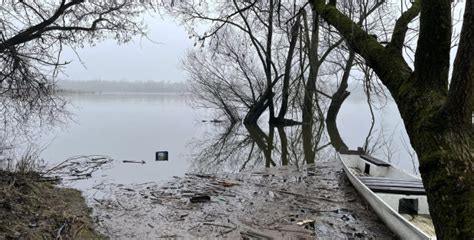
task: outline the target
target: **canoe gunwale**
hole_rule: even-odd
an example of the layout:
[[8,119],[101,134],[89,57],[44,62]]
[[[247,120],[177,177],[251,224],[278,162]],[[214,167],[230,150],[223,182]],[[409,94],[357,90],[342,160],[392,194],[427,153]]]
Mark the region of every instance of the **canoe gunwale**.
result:
[[[427,235],[417,227],[411,223],[397,212],[391,207],[381,198],[374,192],[365,185],[359,178],[354,175],[346,164],[343,159],[343,154],[338,154],[339,160],[342,162],[344,171],[349,180],[361,196],[368,202],[371,207],[388,227],[397,235],[403,239],[424,239],[422,240],[437,239]],[[406,229],[398,229],[395,223],[389,222],[392,220],[399,221],[401,226]],[[354,157],[354,155],[347,155],[351,157]],[[406,232],[410,230],[410,233]]]

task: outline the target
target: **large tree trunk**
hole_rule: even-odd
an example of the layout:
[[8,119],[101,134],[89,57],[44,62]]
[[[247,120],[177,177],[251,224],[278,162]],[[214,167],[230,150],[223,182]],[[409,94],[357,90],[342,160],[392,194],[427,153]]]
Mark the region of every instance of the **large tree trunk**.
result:
[[311,164],[315,163],[315,154],[314,146],[315,144],[313,140],[314,140],[314,135],[313,129],[314,125],[312,121],[311,122],[303,125],[302,128],[302,134],[303,148],[305,160],[307,164]]
[[[473,136],[470,118],[472,111],[472,85],[474,70],[474,2],[466,1],[464,20],[457,57],[453,69],[453,74],[448,92],[449,62],[451,39],[451,0],[418,1],[397,20],[391,41],[386,47],[382,45],[333,6],[326,5],[323,0],[313,0],[316,8],[323,18],[332,25],[349,41],[351,48],[363,57],[371,68],[375,71],[382,82],[390,91],[398,106],[412,144],[418,155],[420,163],[420,170],[430,206],[430,211],[436,231],[438,239],[474,239],[474,181]],[[415,60],[415,71],[411,70],[409,66],[403,58],[402,51],[408,25],[418,14],[421,9],[420,32]]]
[[310,69],[307,82],[305,88],[303,100],[303,105],[302,114],[303,124],[309,124],[313,122],[314,114],[314,99],[316,95],[316,85],[317,77],[319,70],[318,54],[319,40],[319,16],[317,12],[313,8],[312,17],[312,21],[311,38],[309,38],[309,27],[308,27],[306,15],[304,15],[304,21],[306,32],[307,43],[311,45],[307,48],[309,59]]
[[404,95],[409,94],[418,96],[413,99],[402,101],[397,101],[403,119],[412,145],[418,156],[420,165],[419,169],[426,191],[431,215],[434,224],[438,239],[472,239],[474,235],[474,168],[472,144],[473,136],[471,128],[466,125],[460,124],[461,120],[451,114],[446,110],[442,110],[442,103],[437,94],[422,90],[415,91],[407,85]]
[[[442,1],[437,4],[430,3],[422,4],[421,21],[421,31],[425,30],[424,34],[420,34],[417,52],[421,55],[416,60],[417,66],[416,71],[417,83],[435,83],[441,91],[434,94],[427,91],[422,95],[426,102],[416,118],[411,121],[407,127],[413,146],[418,154],[420,162],[420,170],[427,193],[431,213],[439,239],[474,239],[474,182],[473,135],[471,124],[471,99],[474,70],[474,3],[467,1],[459,46],[453,69],[453,74],[450,87],[447,94],[448,74],[449,63],[438,63],[442,61],[449,61],[451,30],[443,31],[445,25],[438,26],[437,24],[450,24],[450,4]],[[433,8],[447,8],[443,17],[433,14]],[[440,35],[435,41],[447,41],[438,48],[433,45],[433,34]],[[448,95],[437,110],[440,93]],[[446,67],[438,71],[432,71],[436,64]],[[403,108],[406,116],[409,109],[416,110],[406,104]],[[433,72],[441,73],[433,77]],[[438,21],[430,26],[431,21]]]
[[418,134],[412,132],[410,135],[411,139],[415,139],[413,145],[419,156],[420,162],[420,171],[427,194],[429,203],[431,216],[434,221],[438,239],[472,239],[474,236],[474,168],[472,158],[472,150],[469,143],[472,139],[468,129],[445,129],[445,127],[442,127],[429,130],[423,130]]
[[263,113],[269,105],[269,104],[271,100],[270,96],[273,94],[271,89],[272,87],[273,86],[269,86],[264,94],[262,94],[255,104],[252,105],[252,106],[247,113],[244,119],[244,124],[250,124],[248,125],[257,124],[258,120]]
[[284,166],[288,165],[289,161],[288,156],[289,156],[288,147],[288,140],[284,127],[280,126],[277,128],[279,134],[281,146],[281,161],[283,166]]

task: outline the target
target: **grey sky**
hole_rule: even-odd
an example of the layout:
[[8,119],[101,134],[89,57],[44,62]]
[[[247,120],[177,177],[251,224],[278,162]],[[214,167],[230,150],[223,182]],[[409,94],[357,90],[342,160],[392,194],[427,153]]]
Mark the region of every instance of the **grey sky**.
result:
[[65,68],[65,76],[61,76],[61,79],[82,80],[93,80],[97,79],[108,80],[126,80],[131,81],[140,80],[169,81],[183,81],[186,79],[185,74],[180,68],[180,62],[185,53],[188,48],[192,47],[192,40],[188,39],[188,36],[184,28],[180,26],[169,17],[157,17],[151,18],[147,17],[146,22],[148,24],[149,36],[153,41],[160,42],[160,44],[154,43],[145,38],[141,39],[137,38],[125,45],[117,45],[115,41],[109,40],[99,43],[94,47],[89,47],[79,50],[78,52],[86,67],[81,64],[79,60],[71,50],[65,51],[63,59],[74,61]]
[[[65,72],[66,75],[61,77],[62,79],[81,80],[124,80],[133,81],[137,80],[172,81],[182,81],[186,80],[186,76],[184,72],[180,67],[180,62],[185,53],[188,48],[192,47],[193,43],[184,28],[174,21],[171,17],[167,16],[160,17],[158,16],[153,17],[147,16],[146,21],[149,31],[149,37],[154,41],[161,43],[157,44],[145,39],[136,38],[131,42],[125,45],[117,45],[115,41],[109,40],[99,43],[94,47],[88,47],[84,49],[80,49],[78,52],[86,67],[83,66],[72,51],[65,51],[64,60],[73,60],[73,62],[66,67]],[[464,4],[456,4],[456,8],[453,12],[456,19],[461,17]],[[459,31],[462,25],[459,21],[455,27],[455,31]],[[454,59],[456,47],[452,52],[452,62]],[[394,1],[396,5],[399,2]]]

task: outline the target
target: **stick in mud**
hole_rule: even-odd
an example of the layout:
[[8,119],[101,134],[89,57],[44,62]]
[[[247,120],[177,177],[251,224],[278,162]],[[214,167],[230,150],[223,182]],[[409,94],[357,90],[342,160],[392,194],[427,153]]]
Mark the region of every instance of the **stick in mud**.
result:
[[245,239],[250,239],[247,237],[261,239],[266,239],[270,240],[273,239],[272,237],[261,234],[250,230],[248,230],[244,232],[240,232],[240,233],[244,240]]

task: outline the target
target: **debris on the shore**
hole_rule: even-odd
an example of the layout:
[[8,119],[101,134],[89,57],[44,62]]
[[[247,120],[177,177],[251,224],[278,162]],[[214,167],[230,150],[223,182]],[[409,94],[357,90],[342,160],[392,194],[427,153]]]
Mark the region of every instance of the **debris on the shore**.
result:
[[198,196],[194,196],[190,198],[190,202],[193,203],[198,203],[209,202],[211,200],[210,196],[205,195],[202,195]]
[[93,205],[95,215],[99,220],[99,229],[114,239],[191,238],[269,239],[312,239],[316,238],[345,239],[391,239],[395,236],[378,219],[349,183],[342,172],[340,164],[336,162],[319,162],[315,165],[310,165],[298,168],[294,167],[283,167],[267,169],[259,172],[234,174],[211,175],[205,174],[187,174],[183,177],[177,177],[165,184],[152,183],[136,184],[101,184],[94,187],[96,191],[90,201]]
[[299,222],[296,224],[300,226],[309,225],[313,225],[314,228],[314,225],[315,221],[313,220],[304,220]]

